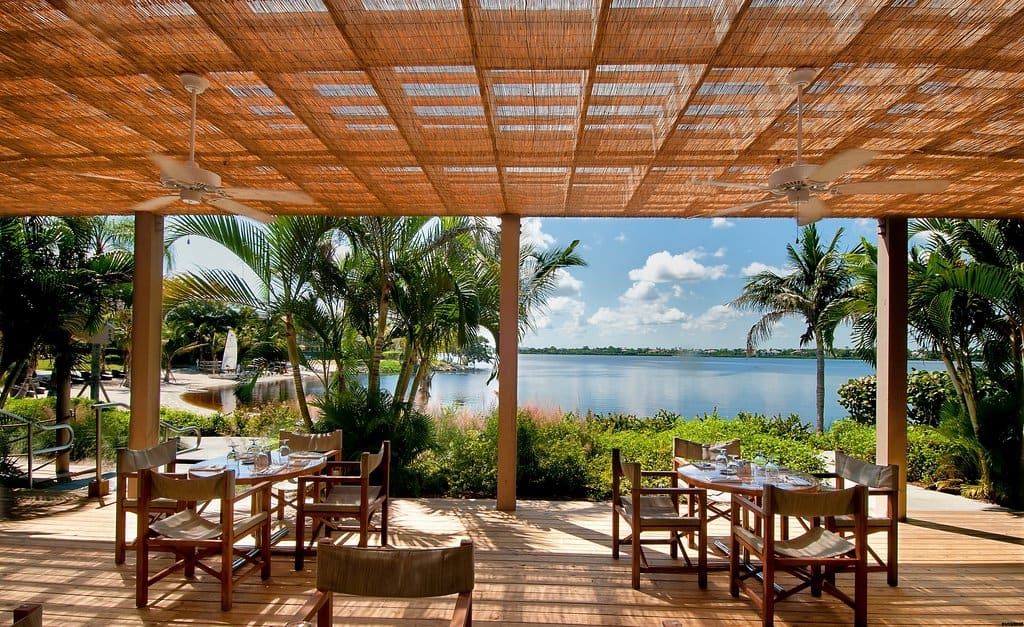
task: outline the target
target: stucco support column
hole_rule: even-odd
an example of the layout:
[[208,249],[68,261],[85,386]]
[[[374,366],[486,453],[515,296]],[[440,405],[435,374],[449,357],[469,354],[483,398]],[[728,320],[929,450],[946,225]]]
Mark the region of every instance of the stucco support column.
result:
[[520,217],[516,215],[503,215],[501,225],[500,250],[500,308],[498,350],[499,359],[498,390],[498,410],[497,509],[504,511],[515,511],[516,505],[517,440],[519,286]]
[[878,220],[879,238],[878,249],[877,332],[876,460],[881,464],[897,464],[899,468],[899,517],[905,520],[907,511],[906,488],[907,451],[907,220],[903,218],[887,218]]
[[131,342],[131,388],[130,401],[131,415],[129,427],[129,447],[135,449],[147,448],[156,445],[159,439],[160,371],[162,300],[164,220],[162,216],[149,212],[137,212],[135,216],[135,271],[133,283],[133,308]]

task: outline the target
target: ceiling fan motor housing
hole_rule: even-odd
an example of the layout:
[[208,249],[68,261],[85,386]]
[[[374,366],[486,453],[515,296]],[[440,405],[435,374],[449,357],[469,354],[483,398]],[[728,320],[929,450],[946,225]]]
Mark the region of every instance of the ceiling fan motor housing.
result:
[[797,163],[790,166],[784,167],[774,172],[769,176],[768,183],[772,192],[781,195],[786,195],[789,191],[800,190],[823,191],[827,185],[809,180],[809,176],[817,169],[818,165],[803,163]]
[[209,192],[221,188],[221,178],[216,173],[203,169],[193,162],[184,162],[182,169],[188,172],[186,176],[176,177],[169,176],[164,173],[161,174],[161,182],[165,188],[176,190],[197,190],[203,192]]

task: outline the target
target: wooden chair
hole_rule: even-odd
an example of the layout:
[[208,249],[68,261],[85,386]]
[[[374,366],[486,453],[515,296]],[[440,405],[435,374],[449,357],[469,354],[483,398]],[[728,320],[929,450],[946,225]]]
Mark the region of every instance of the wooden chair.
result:
[[[732,527],[730,558],[730,594],[737,597],[741,586],[761,610],[763,626],[773,626],[776,603],[808,587],[814,596],[820,596],[823,590],[854,608],[854,624],[858,627],[867,625],[866,518],[867,490],[862,485],[843,490],[816,492],[791,492],[769,484],[764,487],[761,505],[741,495],[732,495],[731,521]],[[797,538],[782,540],[775,538],[782,517],[793,516],[811,520],[809,529]],[[822,518],[828,516],[849,516],[854,520],[853,543],[821,526]],[[854,594],[852,598],[834,586],[834,577],[837,572],[854,571]],[[796,577],[800,582],[787,590],[778,585],[777,574],[781,571]],[[741,562],[741,551],[752,559]]]
[[[328,461],[340,460],[342,448],[342,430],[339,429],[328,433],[316,434],[304,434],[283,430],[279,430],[279,441],[287,441],[292,452],[306,451],[322,453],[326,454]],[[276,483],[273,489],[276,501],[277,520],[283,520],[286,506],[297,509],[296,494],[297,496],[296,481]]]
[[[345,461],[329,462],[321,475],[306,475],[298,478],[298,494],[302,496],[297,503],[295,570],[302,570],[307,547],[304,543],[305,524],[306,518],[310,518],[311,532],[309,547],[316,540],[321,529],[325,529],[328,535],[333,531],[358,532],[358,546],[367,547],[369,532],[380,532],[380,545],[387,546],[389,491],[390,441],[384,441],[379,452],[375,454],[362,452],[358,461]],[[378,513],[380,517],[379,526],[372,525],[373,516]],[[354,524],[342,525],[343,520],[355,520]]]
[[325,538],[319,541],[317,559],[317,594],[305,604],[293,625],[310,625],[315,618],[317,627],[326,627],[332,624],[333,593],[338,593],[374,597],[397,597],[406,598],[458,595],[450,627],[472,626],[472,591],[474,587],[473,542],[464,539],[459,547],[431,548],[360,548],[333,544]]
[[[177,438],[173,438],[153,447],[139,450],[122,448],[117,450],[115,504],[115,564],[124,564],[126,555],[126,549],[134,547],[134,542],[130,543],[126,542],[126,512],[138,513],[138,499],[128,496],[128,481],[136,479],[140,470],[164,467],[167,472],[174,472],[179,442]],[[150,516],[158,518],[175,513],[181,509],[181,504],[172,500],[161,500],[150,503],[148,511]]]
[[[706,444],[695,442],[676,437],[673,440],[673,470],[677,470],[682,462],[679,460],[704,460],[708,461],[714,457],[709,454],[711,448],[722,448],[727,455],[740,455],[741,446],[739,439],[716,443]],[[720,492],[709,492],[707,498],[708,522],[721,518],[728,518],[730,507],[730,495]],[[673,478],[673,485],[676,485],[677,478]]]
[[[898,586],[898,530],[899,466],[894,464],[886,465],[872,464],[836,451],[835,456],[835,472],[815,474],[817,478],[834,479],[836,488],[843,489],[847,481],[868,487],[869,509],[867,524],[868,535],[880,532],[887,532],[887,553],[884,561],[869,544],[867,550],[875,562],[867,567],[869,572],[887,572],[887,585]],[[826,528],[845,536],[852,533],[855,522],[850,516],[839,516],[826,519]],[[870,503],[873,498],[877,500],[885,499],[886,516],[871,515]]]
[[[697,573],[699,588],[707,588],[707,508],[705,489],[673,487],[643,487],[643,478],[671,478],[677,474],[673,471],[642,471],[639,464],[622,461],[619,449],[612,450],[612,557],[618,560],[620,544],[629,544],[632,558],[632,588],[640,588],[640,573]],[[643,550],[643,544],[669,544],[671,559],[676,560],[681,550],[685,565],[651,566]],[[682,542],[684,535],[692,540],[697,535],[697,565],[693,564]],[[686,498],[693,506],[691,515],[680,515],[679,498]],[[667,539],[641,538],[644,532],[668,532]],[[620,539],[620,517],[631,530],[628,536]],[[623,489],[623,479],[629,483],[628,494]]]
[[13,627],[43,627],[43,606],[40,604],[24,604],[13,609]]
[[[138,532],[136,544],[136,603],[139,608],[147,606],[149,587],[178,569],[183,569],[186,578],[192,578],[196,567],[220,580],[221,609],[226,611],[231,609],[234,584],[259,570],[263,580],[271,576],[271,554],[270,483],[259,484],[236,494],[234,472],[230,470],[212,476],[187,478],[179,475],[166,475],[143,469],[139,474]],[[150,522],[149,506],[160,498],[184,502],[185,509],[165,518]],[[149,572],[149,551],[170,552],[176,557],[174,563],[151,576]],[[195,509],[198,501],[219,501],[219,517],[215,520],[200,516]],[[235,506],[245,499],[251,499],[252,511],[248,516],[236,517]],[[256,544],[255,548],[235,547],[238,540],[252,535]],[[219,568],[207,564],[201,560],[219,555]]]

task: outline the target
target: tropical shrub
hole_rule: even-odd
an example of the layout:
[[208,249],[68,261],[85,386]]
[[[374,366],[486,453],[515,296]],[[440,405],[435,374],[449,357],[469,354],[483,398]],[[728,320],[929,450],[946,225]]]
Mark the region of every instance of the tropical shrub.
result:
[[343,429],[343,456],[354,460],[362,451],[377,452],[384,440],[391,440],[391,491],[397,496],[403,496],[420,481],[411,476],[411,463],[421,452],[432,447],[434,434],[434,423],[431,417],[410,407],[401,405],[397,408],[392,396],[384,389],[373,395],[363,387],[351,384],[343,394],[333,394],[314,403],[323,412],[315,427],[315,431],[326,432],[338,429]]
[[228,418],[219,412],[214,414],[206,415],[191,411],[161,407],[160,412],[160,419],[178,428],[198,426],[202,436],[234,435],[228,425]]
[[[908,375],[907,386],[907,419],[910,424],[921,424],[938,427],[942,406],[956,396],[950,385],[948,375],[942,371],[922,371],[914,370]],[[863,424],[876,424],[876,404],[877,380],[875,374],[849,380],[838,388],[838,403],[847,410],[850,419]]]

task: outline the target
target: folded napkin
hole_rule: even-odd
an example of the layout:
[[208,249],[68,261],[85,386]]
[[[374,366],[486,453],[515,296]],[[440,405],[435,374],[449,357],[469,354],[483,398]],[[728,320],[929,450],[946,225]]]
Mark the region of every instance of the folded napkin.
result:
[[316,459],[321,457],[324,454],[313,451],[300,451],[296,452],[289,453],[289,459]]
[[209,466],[194,467],[189,470],[192,472],[203,472],[214,473],[223,471],[227,467],[224,465],[207,465]]
[[715,482],[724,483],[742,483],[745,481],[741,478],[736,476],[721,475],[714,478]]
[[813,483],[801,477],[797,476],[789,476],[787,479],[788,483],[795,486],[802,486],[807,487],[813,485]]

